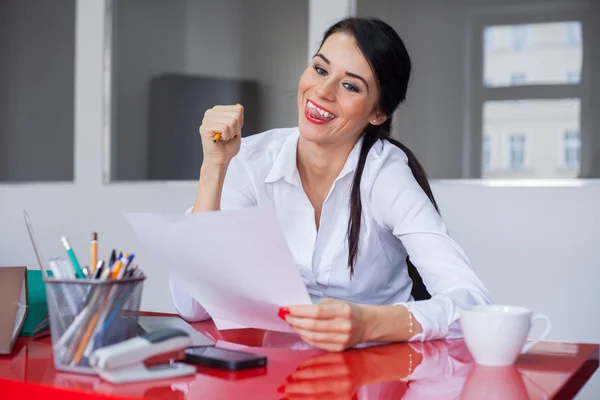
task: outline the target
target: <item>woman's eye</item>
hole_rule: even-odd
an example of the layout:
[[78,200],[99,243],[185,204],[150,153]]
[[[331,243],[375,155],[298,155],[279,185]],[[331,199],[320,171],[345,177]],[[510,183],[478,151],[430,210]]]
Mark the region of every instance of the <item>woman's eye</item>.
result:
[[343,86],[348,90],[352,92],[359,92],[359,90],[353,85],[349,83],[344,83]]
[[313,66],[314,70],[320,75],[325,76],[327,75],[327,71],[324,69],[320,67],[317,66]]

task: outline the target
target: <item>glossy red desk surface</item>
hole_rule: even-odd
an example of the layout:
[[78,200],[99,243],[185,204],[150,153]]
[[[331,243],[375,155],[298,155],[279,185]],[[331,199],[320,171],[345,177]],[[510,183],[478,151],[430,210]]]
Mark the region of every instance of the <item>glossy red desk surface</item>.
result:
[[376,400],[405,398],[419,399],[570,399],[577,393],[598,367],[598,345],[543,342],[519,358],[515,366],[504,368],[476,366],[462,340],[409,344],[402,343],[353,349],[342,353],[324,353],[307,347],[293,335],[249,329],[218,332],[211,322],[193,324],[197,329],[218,340],[221,347],[239,348],[267,355],[269,364],[265,370],[233,374],[199,367],[196,376],[175,379],[123,385],[113,385],[97,377],[61,372],[54,369],[49,337],[36,340],[19,338],[11,356],[0,356],[0,398],[83,399],[122,399],[139,398],[162,399],[344,399]]

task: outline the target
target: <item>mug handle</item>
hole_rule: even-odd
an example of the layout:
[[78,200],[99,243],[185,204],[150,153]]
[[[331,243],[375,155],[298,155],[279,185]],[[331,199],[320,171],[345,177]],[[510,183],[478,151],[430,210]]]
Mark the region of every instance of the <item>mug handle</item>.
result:
[[526,353],[534,345],[545,338],[550,332],[551,328],[551,323],[549,317],[541,313],[537,313],[532,316],[531,322],[532,328],[536,320],[543,320],[546,325],[545,329],[538,339],[532,340],[530,342],[528,337],[528,342],[525,343],[521,351],[521,354]]

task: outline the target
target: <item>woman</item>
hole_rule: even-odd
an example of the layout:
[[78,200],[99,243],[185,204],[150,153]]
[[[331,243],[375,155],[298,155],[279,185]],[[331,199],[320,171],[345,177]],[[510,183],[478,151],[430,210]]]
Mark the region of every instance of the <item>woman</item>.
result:
[[[410,59],[402,40],[390,26],[377,19],[348,18],[333,25],[326,33],[318,52],[299,80],[297,96],[299,119],[298,128],[273,130],[241,140],[243,106],[219,106],[207,111],[200,127],[204,156],[193,213],[270,204],[275,207],[289,246],[311,296],[317,304],[307,306],[291,305],[281,308],[279,314],[309,344],[322,350],[339,351],[363,342],[402,341],[460,337],[458,319],[462,308],[490,302],[487,290],[473,272],[463,251],[449,236],[422,168],[409,149],[389,137],[393,112],[405,98],[411,69]],[[180,283],[171,280],[171,289],[177,309],[188,321],[209,318],[201,306],[182,289]],[[432,297],[423,301],[415,301],[411,293],[413,283],[407,270],[413,262]],[[213,144],[215,132],[223,133],[220,140]]]

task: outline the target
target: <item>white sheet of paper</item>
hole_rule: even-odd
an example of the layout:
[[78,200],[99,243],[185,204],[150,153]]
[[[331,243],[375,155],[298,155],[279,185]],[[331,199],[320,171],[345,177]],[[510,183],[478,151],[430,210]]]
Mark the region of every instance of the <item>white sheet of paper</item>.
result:
[[278,307],[291,304],[313,304],[288,247],[273,208],[262,206],[238,210],[201,213],[192,215],[174,214],[130,213],[125,215],[141,242],[171,274],[176,275],[187,287],[188,292],[209,312],[219,329],[248,327],[288,332],[292,331],[288,324],[277,317]]

